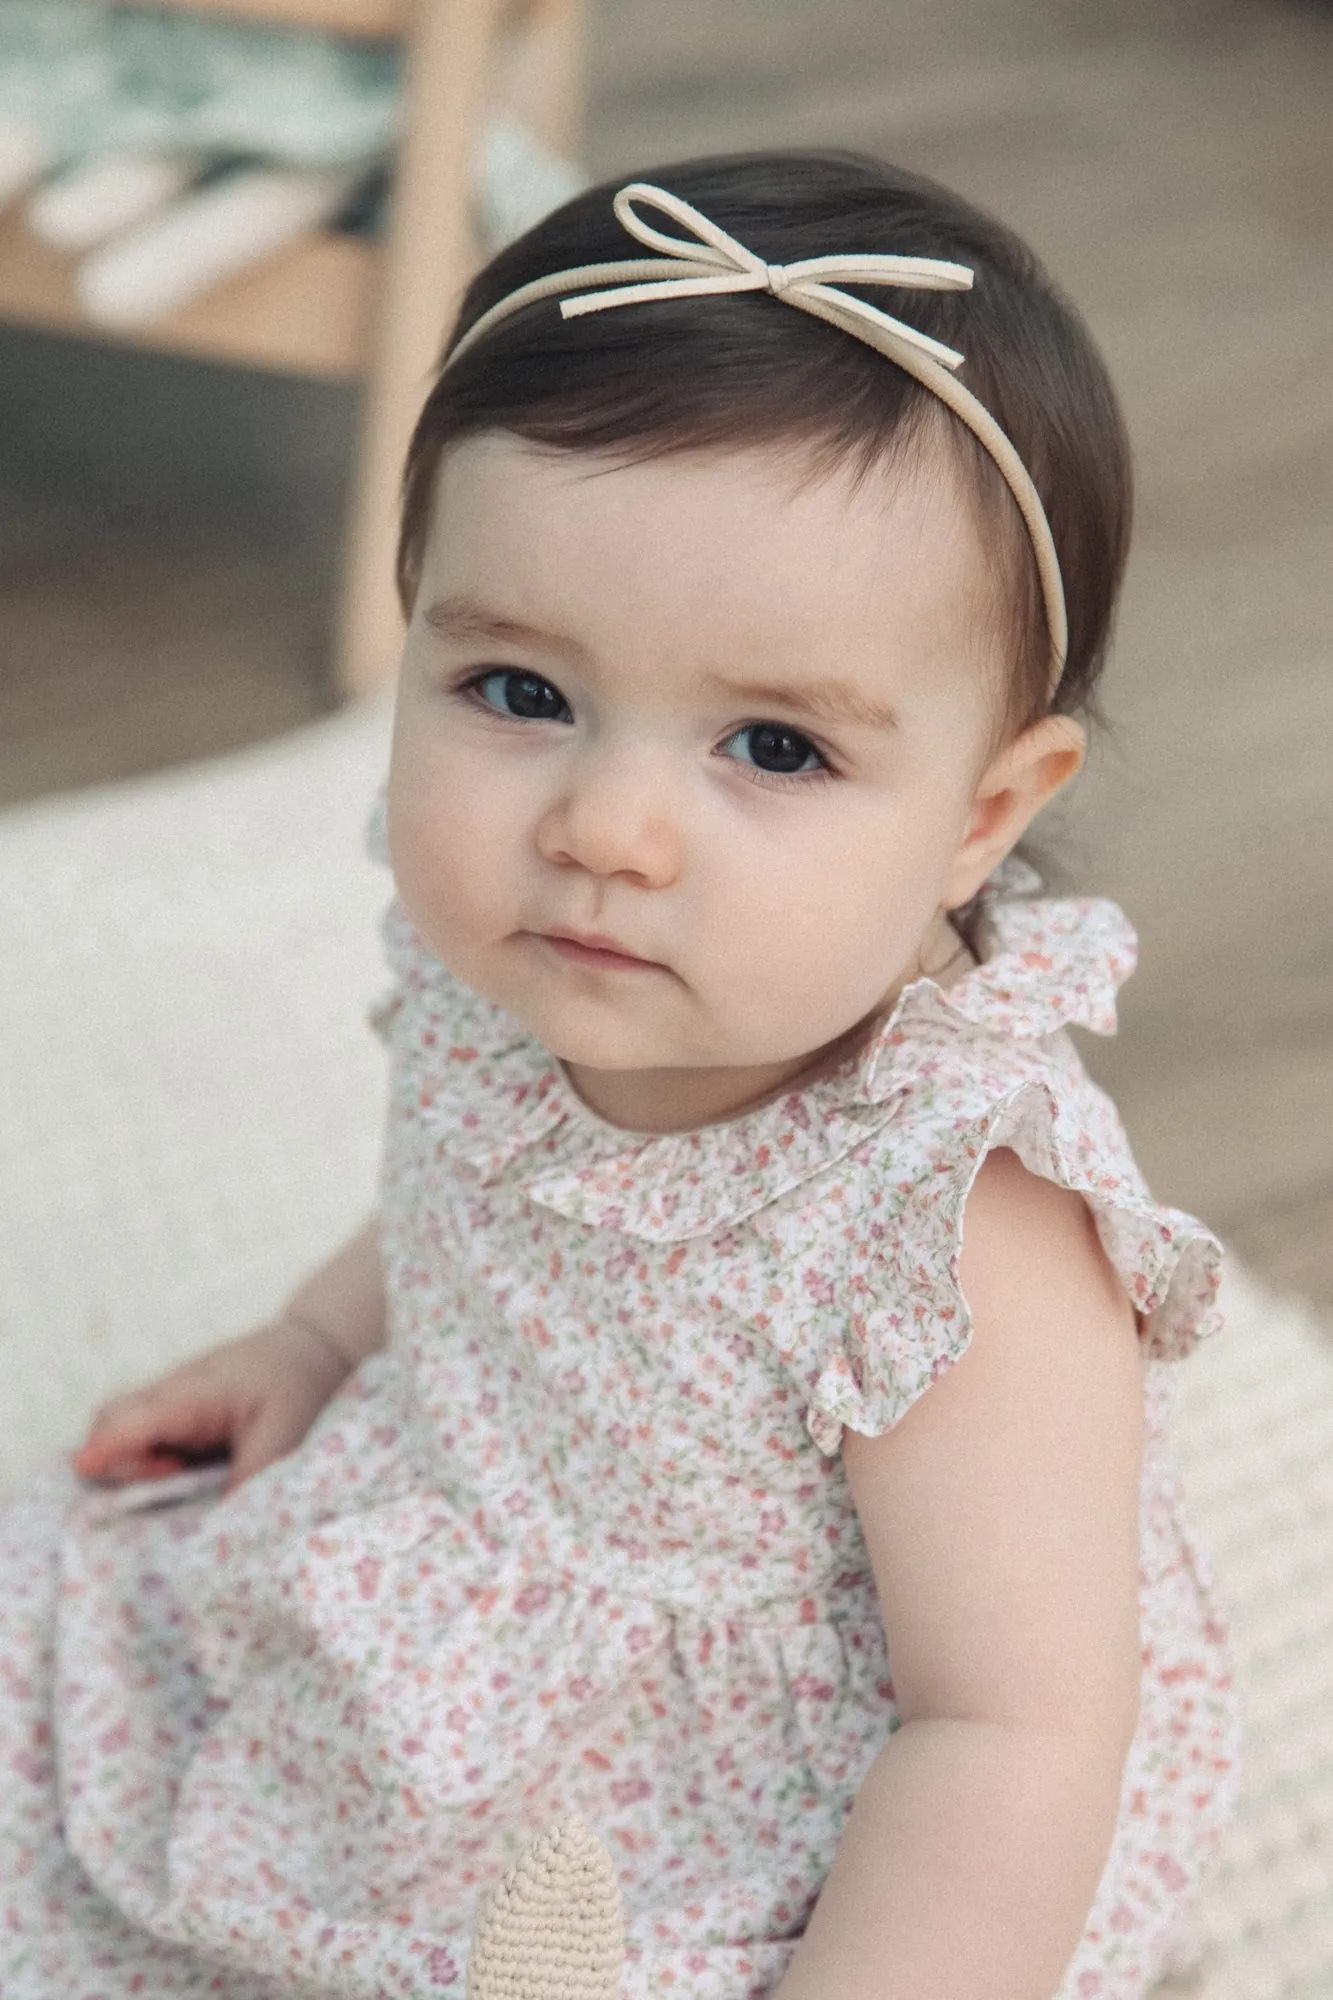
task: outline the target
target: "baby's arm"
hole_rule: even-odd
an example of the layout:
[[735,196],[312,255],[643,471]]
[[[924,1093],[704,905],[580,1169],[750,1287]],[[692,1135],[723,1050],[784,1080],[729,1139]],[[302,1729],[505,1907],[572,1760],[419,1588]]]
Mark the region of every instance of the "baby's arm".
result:
[[384,1287],[376,1223],[373,1219],[300,1287],[274,1322],[201,1355],[150,1386],[116,1398],[98,1412],[74,1464],[82,1476],[119,1482],[164,1476],[200,1459],[229,1455],[231,1463],[229,1485],[233,1487],[295,1447],[354,1366],[384,1343],[386,1325]]
[[1135,1728],[1139,1696],[1138,1535],[1144,1389],[1134,1317],[1079,1198],[1029,1175],[1010,1151],[987,1160],[967,1207],[962,1277],[975,1322],[971,1349],[888,1433],[874,1440],[847,1434],[843,1457],[868,1544],[888,1632],[896,1699],[904,1721],[867,1774],[807,1932],[777,1995],[786,2000],[1050,2000],[1082,1932],[1113,1837],[1125,1756]]

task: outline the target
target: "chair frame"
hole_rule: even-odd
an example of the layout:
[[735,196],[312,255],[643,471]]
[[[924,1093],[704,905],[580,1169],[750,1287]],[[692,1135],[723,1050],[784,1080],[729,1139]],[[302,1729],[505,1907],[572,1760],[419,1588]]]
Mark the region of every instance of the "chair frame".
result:
[[388,236],[383,246],[327,234],[313,235],[132,335],[111,335],[85,318],[75,293],[73,261],[33,240],[16,211],[0,217],[0,319],[247,366],[334,379],[362,379],[365,391],[337,618],[335,674],[339,693],[350,697],[383,686],[394,678],[403,630],[392,578],[400,468],[407,441],[452,311],[479,258],[471,221],[474,163],[487,107],[502,105],[552,149],[571,157],[578,148],[582,109],[585,0],[155,0],[155,4],[404,44],[406,93]]

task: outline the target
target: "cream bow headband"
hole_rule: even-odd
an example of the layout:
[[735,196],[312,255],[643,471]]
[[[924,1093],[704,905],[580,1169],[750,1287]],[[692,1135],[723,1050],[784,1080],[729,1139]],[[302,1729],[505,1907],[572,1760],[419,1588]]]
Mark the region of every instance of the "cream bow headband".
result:
[[[1036,560],[1052,647],[1051,694],[1058,687],[1068,646],[1067,615],[1058,557],[1041,499],[1014,446],[990,412],[954,375],[964,356],[828,281],[937,290],[970,290],[974,274],[969,267],[934,259],[881,254],[823,256],[783,265],[769,265],[683,199],[648,183],[631,183],[614,196],[615,214],[631,237],[666,254],[662,257],[589,265],[552,274],[517,289],[481,316],[447,356],[446,369],[495,325],[526,306],[600,279],[603,288],[561,299],[565,319],[645,301],[761,290],[843,330],[886,356],[944,402],[972,432],[997,465],[1022,514]],[[636,213],[635,202],[649,206],[689,228],[695,240],[688,241],[655,228]]]

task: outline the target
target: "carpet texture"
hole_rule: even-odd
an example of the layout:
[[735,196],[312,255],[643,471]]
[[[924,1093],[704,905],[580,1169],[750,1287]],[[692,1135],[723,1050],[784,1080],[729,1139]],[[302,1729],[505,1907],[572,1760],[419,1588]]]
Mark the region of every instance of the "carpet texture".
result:
[[[308,1268],[354,1227],[373,1201],[383,1092],[383,1060],[363,1015],[385,984],[376,931],[388,878],[362,855],[359,830],[387,760],[388,708],[378,701],[238,756],[0,813],[0,1487],[73,1440],[101,1398],[272,1312]],[[1202,2000],[1329,2000],[1333,1992],[1333,1337],[1301,1304],[1274,1299],[1234,1265],[1227,1281],[1228,1329],[1182,1369],[1176,1409],[1177,1456],[1189,1509],[1210,1552],[1232,1621],[1248,1725],[1241,1805],[1198,1913],[1201,1973],[1161,1991]]]

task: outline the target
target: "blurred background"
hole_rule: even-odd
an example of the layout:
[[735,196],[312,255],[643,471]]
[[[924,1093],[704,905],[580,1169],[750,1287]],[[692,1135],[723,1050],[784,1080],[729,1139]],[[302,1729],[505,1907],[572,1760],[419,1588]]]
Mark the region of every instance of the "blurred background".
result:
[[[1138,459],[1139,522],[1102,736],[1077,799],[1045,837],[1059,879],[1119,897],[1141,932],[1142,969],[1125,994],[1121,1039],[1091,1049],[1159,1194],[1203,1214],[1260,1273],[1325,1305],[1333,1302],[1333,855],[1329,771],[1333,726],[1333,15],[1286,0],[635,0],[592,0],[580,164],[593,175],[639,169],[683,153],[763,144],[832,142],[871,149],[952,183],[1025,233],[1087,316],[1120,384]],[[363,394],[357,382],[221,365],[102,337],[76,339],[13,323],[0,286],[0,804],[93,786],[280,736],[337,705],[333,625]]]

